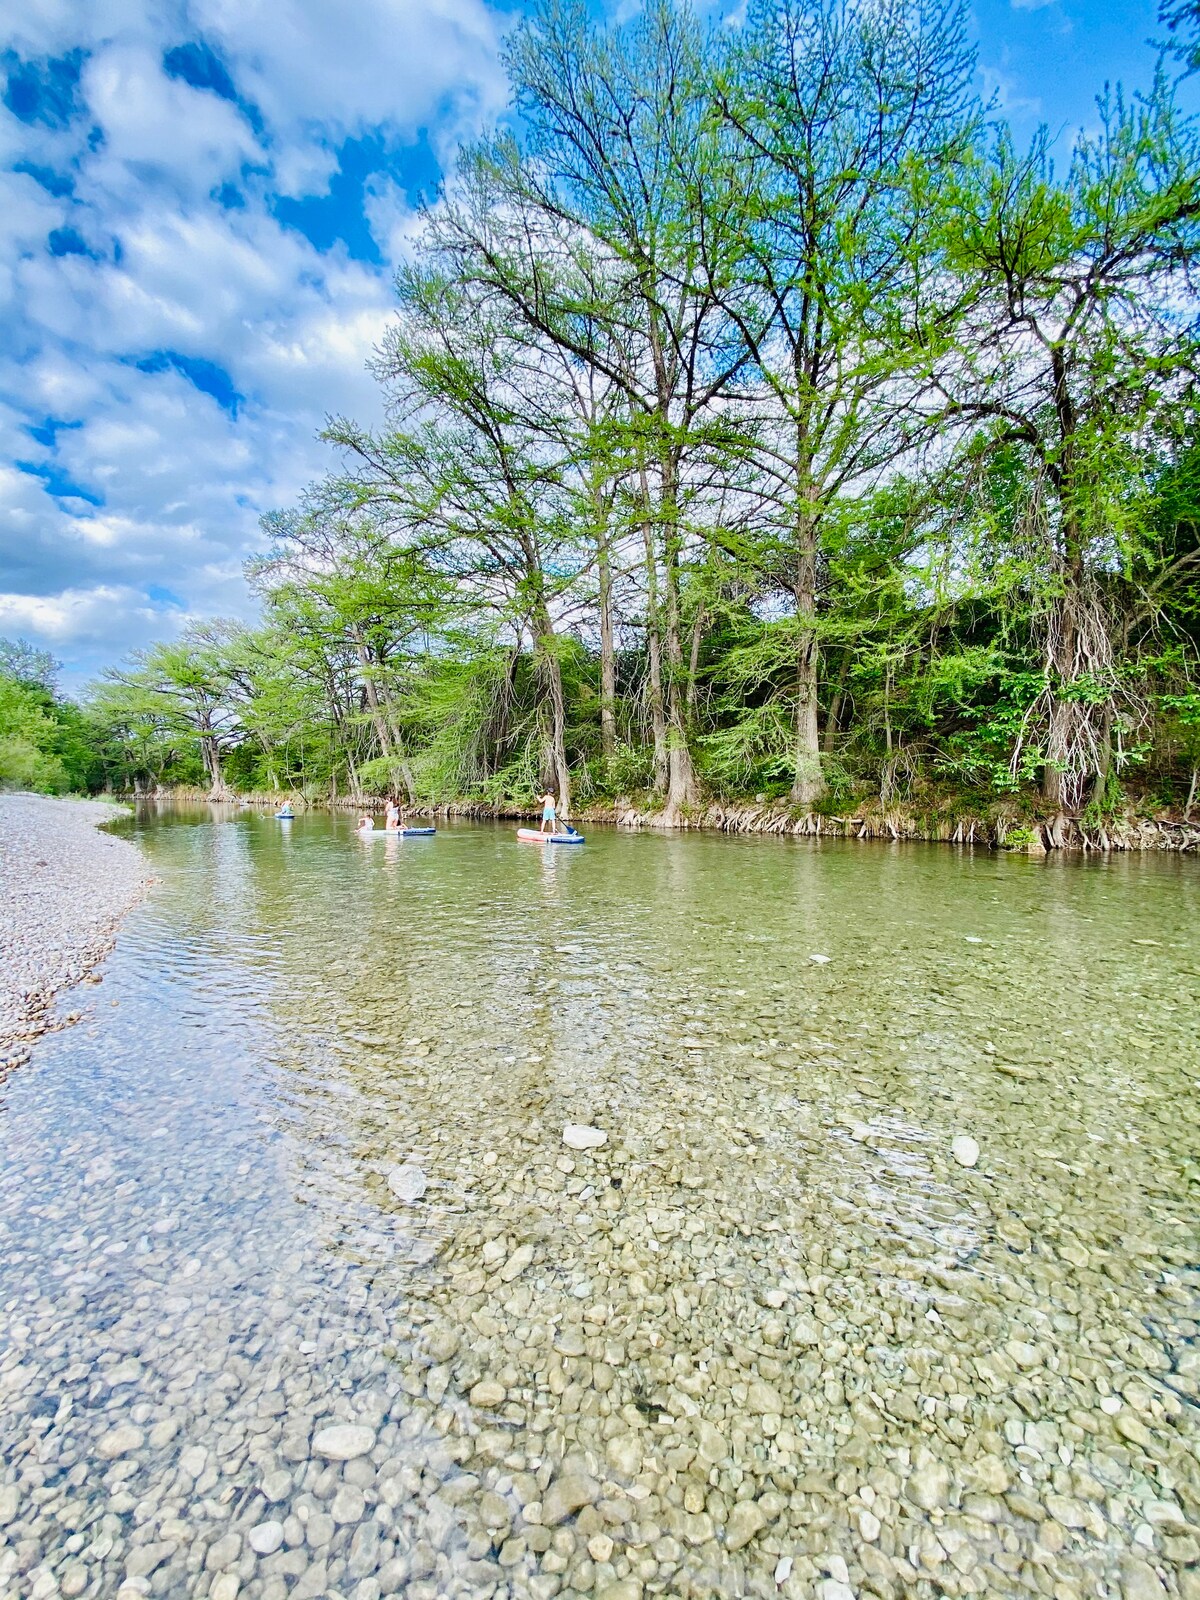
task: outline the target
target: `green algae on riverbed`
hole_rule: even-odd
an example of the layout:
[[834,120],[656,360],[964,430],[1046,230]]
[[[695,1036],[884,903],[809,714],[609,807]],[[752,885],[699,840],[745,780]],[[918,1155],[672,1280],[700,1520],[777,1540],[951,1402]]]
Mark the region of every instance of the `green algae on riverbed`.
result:
[[[572,857],[522,853],[506,829],[465,828],[365,849],[342,820],[302,818],[290,826],[208,812],[145,818],[140,833],[165,884],[117,948],[91,1030],[49,1039],[5,1090],[1,1176],[0,1577],[19,1592],[241,1596],[640,1595],[1198,1594],[1200,1491],[1196,1462],[1196,922],[1200,877],[1188,861],[1034,862],[927,849],[596,834]],[[567,1149],[566,1124],[603,1128],[602,1147]],[[979,1143],[974,1167],[951,1153],[961,1136]]]

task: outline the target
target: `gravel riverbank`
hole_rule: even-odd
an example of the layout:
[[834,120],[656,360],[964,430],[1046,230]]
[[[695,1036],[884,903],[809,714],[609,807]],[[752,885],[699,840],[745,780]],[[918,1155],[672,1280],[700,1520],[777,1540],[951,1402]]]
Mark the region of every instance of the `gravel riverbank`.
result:
[[117,925],[145,891],[151,875],[137,846],[98,831],[99,825],[122,815],[124,808],[109,804],[28,794],[0,794],[0,1073],[27,1060],[32,1040],[64,1019],[56,1017],[52,1004],[56,994],[88,977],[111,948]]

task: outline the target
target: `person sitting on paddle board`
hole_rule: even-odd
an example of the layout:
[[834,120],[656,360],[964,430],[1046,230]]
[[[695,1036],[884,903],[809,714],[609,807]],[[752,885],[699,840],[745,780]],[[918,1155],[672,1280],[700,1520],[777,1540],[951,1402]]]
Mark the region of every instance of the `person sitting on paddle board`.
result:
[[542,821],[540,831],[547,832],[547,822],[549,826],[549,831],[552,835],[556,830],[556,799],[553,793],[546,793],[542,799]]
[[367,814],[360,817],[357,827],[361,831],[373,831],[374,827],[373,818]]

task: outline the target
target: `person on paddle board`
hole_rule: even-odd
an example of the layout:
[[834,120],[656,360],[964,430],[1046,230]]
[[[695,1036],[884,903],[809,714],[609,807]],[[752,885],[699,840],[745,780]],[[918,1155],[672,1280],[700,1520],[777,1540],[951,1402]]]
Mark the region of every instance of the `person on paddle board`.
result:
[[395,801],[389,799],[386,805],[385,818],[385,828],[389,831],[399,831],[401,825],[399,809]]
[[544,832],[549,831],[552,835],[556,830],[556,798],[554,794],[548,792],[542,798],[542,821],[540,831]]

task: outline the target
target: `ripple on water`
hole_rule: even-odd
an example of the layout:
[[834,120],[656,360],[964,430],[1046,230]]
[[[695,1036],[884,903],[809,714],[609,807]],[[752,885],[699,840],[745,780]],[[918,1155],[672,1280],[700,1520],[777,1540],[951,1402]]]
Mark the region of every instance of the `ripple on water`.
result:
[[[364,851],[342,822],[166,815],[142,826],[164,887],[128,926],[84,1026],[41,1042],[32,1065],[0,1090],[0,1593],[253,1596],[697,1595],[1198,1594],[1196,1158],[1196,872],[1187,862],[1031,863],[937,851],[597,835],[568,861],[516,851],[506,830],[464,828]],[[565,1123],[605,1128],[601,1148],[567,1150]],[[960,1167],[950,1147],[962,1132],[979,1141],[978,1166]],[[426,1178],[397,1195],[388,1175],[407,1163]]]

